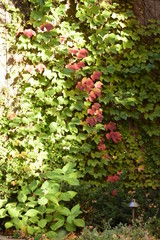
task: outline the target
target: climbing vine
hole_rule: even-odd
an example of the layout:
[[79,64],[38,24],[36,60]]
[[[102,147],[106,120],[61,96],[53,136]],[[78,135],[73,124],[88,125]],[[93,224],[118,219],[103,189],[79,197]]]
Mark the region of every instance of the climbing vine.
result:
[[0,145],[1,157],[1,191],[3,196],[10,197],[30,179],[38,178],[45,173],[46,169],[51,171],[64,166],[67,162],[72,162],[83,180],[98,185],[115,178],[120,171],[124,176],[123,185],[128,188],[140,187],[144,188],[151,187],[155,189],[159,186],[159,159],[160,155],[159,146],[160,124],[159,126],[160,109],[159,104],[160,100],[159,63],[160,56],[159,43],[159,21],[152,21],[146,26],[140,26],[134,16],[131,3],[121,4],[117,0],[110,3],[104,1],[82,0],[77,2],[71,19],[68,14],[72,8],[62,1],[40,0],[29,0],[31,14],[28,21],[18,28],[12,26],[12,41],[16,44],[10,48],[13,57],[14,65],[10,76],[13,80],[13,85],[17,92],[13,98],[10,106],[6,107],[1,120],[1,140]]

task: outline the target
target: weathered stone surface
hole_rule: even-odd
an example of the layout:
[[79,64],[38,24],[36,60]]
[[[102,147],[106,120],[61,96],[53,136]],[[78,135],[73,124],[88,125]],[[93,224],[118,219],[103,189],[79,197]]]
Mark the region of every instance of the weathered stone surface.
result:
[[1,90],[5,85],[6,71],[6,32],[5,28],[6,18],[6,13],[3,5],[0,1],[0,92]]
[[133,8],[136,16],[140,22],[140,23],[145,25],[147,24],[149,19],[160,19],[160,0],[135,0],[134,2],[134,6]]

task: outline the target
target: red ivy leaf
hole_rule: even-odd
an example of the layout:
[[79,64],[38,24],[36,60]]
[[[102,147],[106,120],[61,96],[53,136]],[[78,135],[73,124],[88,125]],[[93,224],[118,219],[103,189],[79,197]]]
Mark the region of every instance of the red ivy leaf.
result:
[[108,159],[109,161],[110,157],[109,155],[105,155],[101,158],[106,159]]
[[92,90],[89,94],[88,100],[92,102],[94,101],[95,98],[96,100],[96,96],[94,92]]
[[65,37],[61,36],[60,39],[60,43],[63,44],[64,44],[64,43],[66,39]]
[[110,121],[109,124],[105,124],[104,127],[106,131],[108,130],[112,131],[116,130],[117,126],[116,128],[116,123]]
[[40,73],[42,73],[45,68],[45,65],[41,63],[39,63],[36,67],[36,71]]
[[70,48],[68,49],[69,53],[73,54],[74,55],[78,53],[79,49],[75,47],[74,48]]
[[114,131],[110,132],[110,135],[112,139],[116,144],[117,142],[122,140],[121,135],[119,132],[112,132]]
[[23,61],[23,55],[19,54],[21,55],[15,54],[14,56],[14,60],[18,63],[24,62]]
[[81,68],[85,67],[85,63],[81,61],[76,64]]
[[36,32],[31,29],[27,29],[23,31],[23,34],[29,38],[33,37],[31,36],[36,36]]
[[111,138],[110,133],[107,133],[106,136],[107,139],[110,140],[111,140]]
[[88,51],[87,50],[83,48],[84,49],[79,50],[78,54],[77,55],[78,58],[83,58],[87,57]]
[[7,117],[8,117],[9,120],[14,119],[16,115],[14,114],[16,113],[9,113]]
[[98,103],[94,103],[92,107],[94,110],[97,110],[102,106]]
[[104,151],[105,149],[106,151],[106,145],[103,143],[99,143],[98,146],[98,150]]
[[100,89],[96,88],[94,88],[93,91],[97,96],[97,97],[101,97],[101,93]]
[[114,190],[113,190],[111,194],[113,195],[111,196],[116,196],[118,191],[116,189]]
[[33,65],[29,65],[27,64],[25,68],[26,71],[30,73],[34,70],[34,69]]
[[116,174],[115,174],[111,176],[108,176],[106,182],[107,180],[107,183],[111,182],[112,183],[116,182],[120,180],[120,177]]
[[90,92],[94,85],[93,81],[89,78],[84,77],[82,80],[82,84],[86,92],[89,93]]
[[89,117],[86,119],[86,123],[90,125],[90,126],[94,126],[97,122],[95,118],[93,117]]
[[95,87],[99,89],[101,89],[101,88],[103,84],[99,81],[95,83]]
[[98,80],[100,80],[100,77],[102,73],[103,72],[99,71],[97,72],[96,70],[93,74],[92,76],[91,74],[91,77],[93,81]]
[[78,82],[76,86],[76,88],[78,88],[80,90],[84,90],[84,87],[83,87],[81,82]]
[[87,113],[91,115],[94,115],[95,111],[92,109],[88,109]]
[[47,31],[48,32],[54,29],[54,25],[52,23],[47,22],[43,23],[40,27],[41,31]]

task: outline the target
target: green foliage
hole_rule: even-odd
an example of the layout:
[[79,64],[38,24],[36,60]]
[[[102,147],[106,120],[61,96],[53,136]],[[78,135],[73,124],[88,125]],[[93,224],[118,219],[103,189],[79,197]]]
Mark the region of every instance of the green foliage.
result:
[[[30,16],[26,23],[21,19],[17,9],[12,10],[13,14],[12,24],[8,26],[10,30],[11,52],[13,56],[14,65],[7,77],[13,79],[13,88],[16,94],[10,98],[8,105],[3,98],[1,104],[2,108],[0,132],[0,153],[1,157],[0,186],[1,194],[4,199],[13,199],[16,195],[17,203],[13,213],[11,207],[2,210],[0,214],[3,218],[7,213],[11,216],[16,215],[16,220],[6,223],[6,228],[22,224],[22,222],[16,222],[22,210],[21,206],[29,204],[25,220],[39,216],[39,212],[29,211],[34,207],[38,211],[51,202],[54,206],[58,206],[59,201],[69,201],[74,197],[74,192],[61,193],[61,198],[52,196],[48,193],[47,197],[40,193],[36,194],[36,200],[32,199],[32,203],[28,203],[28,195],[35,193],[37,187],[42,188],[42,175],[45,174],[45,183],[55,181],[59,184],[61,174],[58,169],[63,168],[66,163],[74,163],[80,178],[97,186],[104,185],[108,176],[113,176],[120,171],[125,172],[122,186],[132,189],[151,187],[156,190],[159,185],[159,159],[160,155],[159,140],[160,131],[159,118],[160,114],[159,107],[159,61],[160,57],[159,42],[159,21],[152,21],[146,26],[140,26],[132,13],[130,0],[127,4],[121,4],[117,0],[109,4],[103,1],[82,0],[76,3],[76,9],[71,6],[66,6],[63,1],[41,0],[29,0]],[[82,221],[67,216],[67,230],[72,231],[75,225],[82,226]],[[78,185],[75,172],[68,177],[63,176],[63,181],[71,185]],[[60,219],[47,235],[52,239],[52,232],[64,225],[63,219]],[[35,221],[36,229],[45,229],[48,222],[44,221]],[[32,223],[27,230],[30,234],[34,234]],[[22,189],[29,184],[29,192]],[[55,189],[59,189],[58,185],[54,185]],[[56,195],[60,190],[55,190]],[[20,28],[22,21],[24,26]],[[15,22],[19,23],[18,28]],[[72,15],[70,18],[69,11]]]
[[149,237],[149,233],[148,232],[144,227],[144,226],[138,224],[134,224],[134,226],[133,227],[129,227],[126,225],[120,224],[116,227],[115,228],[111,228],[110,223],[106,224],[106,229],[102,232],[98,232],[96,228],[92,229],[85,227],[81,235],[78,239],[81,240],[103,240],[101,239],[108,240],[116,240],[121,239],[123,240],[128,239],[126,240],[133,239],[142,239],[144,240],[148,238]]
[[[146,227],[152,229],[152,236],[153,234],[154,229],[158,228],[158,220],[160,216],[159,208],[160,200],[160,190],[154,190],[150,188],[146,190],[141,189],[143,188],[138,188],[134,191],[125,189],[122,186],[121,182],[124,176],[121,176],[120,181],[106,183],[106,185],[102,187],[94,187],[87,183],[83,183],[76,189],[77,193],[76,197],[71,201],[75,204],[78,200],[83,210],[83,214],[86,226],[91,226],[102,232],[105,228],[106,223],[109,222],[112,227],[117,226],[120,222],[123,224],[132,224],[132,210],[129,206],[129,204],[134,197],[140,206],[136,210],[135,218],[137,219],[141,218],[141,222],[148,223]],[[154,220],[156,224],[153,226]]]
[[41,174],[39,178],[32,180],[28,186],[26,181],[17,192],[18,196],[14,199],[14,203],[9,201],[13,201],[13,197],[11,196],[7,199],[1,200],[0,218],[8,219],[5,223],[5,228],[10,228],[14,226],[17,230],[19,229],[26,233],[31,235],[35,235],[45,233],[48,238],[52,238],[57,236],[57,230],[64,228],[68,231],[72,231],[76,230],[76,227],[84,227],[84,219],[77,218],[81,212],[79,203],[77,204],[70,209],[65,206],[65,202],[68,202],[73,199],[76,194],[76,191],[63,191],[63,187],[64,183],[70,184],[68,186],[79,185],[76,174],[77,174],[73,168],[72,164],[69,163],[62,168],[46,172]]

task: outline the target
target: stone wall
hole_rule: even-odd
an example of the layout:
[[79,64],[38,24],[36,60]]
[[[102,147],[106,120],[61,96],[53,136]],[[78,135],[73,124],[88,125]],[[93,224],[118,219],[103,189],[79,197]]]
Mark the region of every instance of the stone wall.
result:
[[134,2],[134,6],[133,8],[134,12],[140,23],[145,25],[147,24],[149,19],[160,19],[160,0],[135,0]]
[[7,57],[6,52],[7,50],[6,39],[7,41],[6,37],[7,33],[5,28],[6,18],[6,12],[3,4],[0,1],[0,93],[2,89],[5,85],[6,71],[7,71],[6,66],[7,59],[5,58]]

